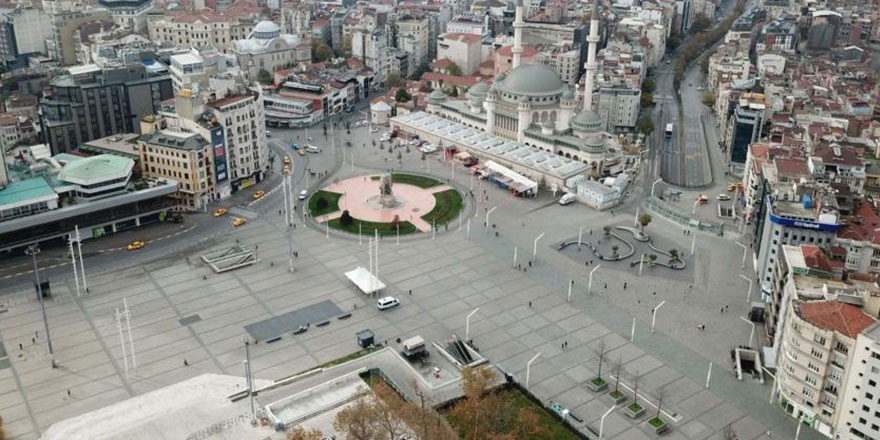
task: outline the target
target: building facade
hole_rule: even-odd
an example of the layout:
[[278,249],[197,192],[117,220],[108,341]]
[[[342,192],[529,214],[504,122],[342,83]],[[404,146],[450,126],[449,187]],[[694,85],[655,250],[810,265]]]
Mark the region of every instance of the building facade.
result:
[[141,136],[138,141],[143,176],[147,178],[161,178],[178,181],[178,192],[173,196],[178,202],[178,206],[184,210],[201,210],[210,202],[218,198],[215,187],[213,147],[197,133],[178,132],[169,130],[161,130]]
[[246,39],[234,41],[233,53],[237,56],[239,65],[250,80],[257,80],[262,70],[270,75],[277,70],[287,69],[311,62],[311,48],[309,44],[301,41],[295,35],[287,34],[282,34],[280,26],[270,21],[262,21],[254,27],[254,31]]

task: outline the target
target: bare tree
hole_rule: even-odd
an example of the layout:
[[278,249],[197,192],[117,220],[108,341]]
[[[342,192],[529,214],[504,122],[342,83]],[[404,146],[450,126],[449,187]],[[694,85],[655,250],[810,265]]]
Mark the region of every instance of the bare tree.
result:
[[631,380],[633,389],[634,397],[634,404],[638,405],[638,390],[642,374],[641,376],[638,370],[633,374],[631,376]]
[[603,337],[593,351],[596,353],[598,360],[598,372],[597,377],[601,379],[603,363],[607,356],[608,347],[606,342]]
[[621,373],[622,365],[623,365],[622,360],[620,356],[615,360],[611,361],[611,369],[615,371],[615,387],[614,392],[619,394],[619,385]]
[[660,416],[662,404],[667,395],[667,390],[665,386],[661,386],[655,393],[658,400],[657,409],[655,417],[659,418]]

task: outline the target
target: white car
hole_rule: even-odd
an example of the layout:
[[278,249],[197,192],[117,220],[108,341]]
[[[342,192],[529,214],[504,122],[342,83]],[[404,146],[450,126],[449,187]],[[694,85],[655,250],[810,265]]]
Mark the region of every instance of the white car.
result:
[[370,133],[375,133],[379,131],[379,128],[377,127],[373,127],[370,129]]
[[391,296],[380,298],[377,302],[377,308],[380,310],[385,310],[393,308],[400,305],[400,301],[396,298]]
[[321,149],[313,145],[307,145],[305,148],[306,151],[310,153],[320,153],[321,151]]
[[382,141],[386,142],[391,140],[391,135],[387,133],[386,133],[382,135],[381,140]]
[[272,137],[271,131],[270,130],[266,130],[266,137]]
[[301,190],[298,196],[299,201],[300,200],[304,200],[306,199],[308,195],[307,190]]
[[561,205],[567,205],[572,203],[575,201],[576,197],[573,193],[566,193],[560,198],[558,203]]
[[426,154],[429,154],[434,152],[438,149],[432,145],[428,144],[418,149],[422,152]]
[[722,201],[728,201],[730,200],[730,196],[726,194],[720,194],[717,196],[717,200]]

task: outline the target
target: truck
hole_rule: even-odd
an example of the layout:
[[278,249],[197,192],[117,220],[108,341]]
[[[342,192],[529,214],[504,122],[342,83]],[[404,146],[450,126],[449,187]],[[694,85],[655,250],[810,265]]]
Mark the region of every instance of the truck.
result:
[[418,360],[430,356],[425,345],[425,340],[420,336],[415,336],[402,342],[404,348],[401,353],[406,358],[411,361]]

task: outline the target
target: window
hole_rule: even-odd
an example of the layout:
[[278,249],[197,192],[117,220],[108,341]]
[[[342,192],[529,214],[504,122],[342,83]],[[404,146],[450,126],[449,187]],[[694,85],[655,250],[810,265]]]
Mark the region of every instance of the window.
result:
[[817,382],[816,377],[808,375],[806,375],[805,378],[805,382],[815,386]]
[[823,357],[823,353],[819,350],[817,348],[813,347],[812,349],[811,347],[811,355],[819,359],[822,359]]
[[825,337],[822,336],[818,334],[815,334],[814,337],[813,341],[821,345],[824,345],[826,341]]
[[809,369],[815,372],[819,372],[819,367],[815,364],[812,362],[808,362],[808,369]]

